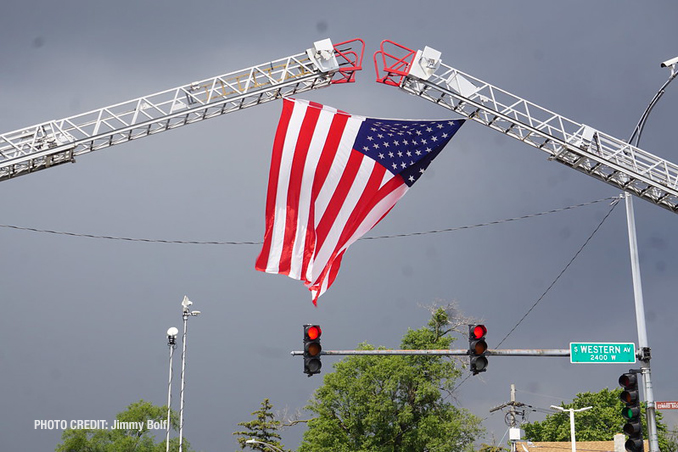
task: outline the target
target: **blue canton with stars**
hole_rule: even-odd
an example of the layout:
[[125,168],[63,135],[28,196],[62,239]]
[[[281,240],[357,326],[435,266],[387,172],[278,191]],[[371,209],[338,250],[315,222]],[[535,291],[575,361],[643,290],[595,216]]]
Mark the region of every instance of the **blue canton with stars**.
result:
[[422,175],[433,159],[437,156],[459,128],[465,120],[423,121],[397,120],[374,119],[368,118],[363,123],[359,131],[353,148],[378,162],[394,174],[400,174],[406,184],[410,187]]

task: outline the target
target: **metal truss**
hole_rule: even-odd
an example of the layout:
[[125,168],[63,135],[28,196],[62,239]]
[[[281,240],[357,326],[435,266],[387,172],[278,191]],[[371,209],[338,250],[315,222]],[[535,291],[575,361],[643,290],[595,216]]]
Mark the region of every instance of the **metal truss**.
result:
[[356,39],[333,45],[329,39],[314,43],[314,47],[302,53],[185,85],[125,102],[58,120],[49,121],[0,135],[0,181],[54,166],[62,163],[73,162],[76,156],[158,133],[285,97],[335,84],[353,82],[356,71],[361,69],[364,46],[363,40]]
[[393,86],[441,106],[548,153],[550,159],[561,163],[676,213],[678,212],[678,166],[589,126],[577,123],[470,75],[442,63],[439,52],[428,47],[421,51],[415,51],[386,39],[374,56],[378,82]]

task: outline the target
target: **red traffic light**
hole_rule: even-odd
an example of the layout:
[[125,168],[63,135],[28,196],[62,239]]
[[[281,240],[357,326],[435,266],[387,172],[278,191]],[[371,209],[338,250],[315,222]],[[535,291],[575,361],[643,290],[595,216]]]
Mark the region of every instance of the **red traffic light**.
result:
[[307,328],[306,333],[307,337],[311,340],[315,340],[319,338],[320,337],[322,333],[321,329],[319,325],[312,325]]
[[320,338],[322,334],[322,331],[319,325],[306,324],[304,327],[304,373],[310,376],[320,373],[322,365],[321,361],[322,349]]
[[488,350],[488,346],[485,340],[485,336],[487,332],[487,328],[483,325],[469,325],[469,347],[468,354],[470,355],[469,360],[469,365],[471,372],[475,375],[486,370],[488,363],[488,361],[485,355]]
[[485,336],[487,332],[487,328],[483,325],[476,325],[471,329],[470,334],[470,338],[473,339],[480,339]]

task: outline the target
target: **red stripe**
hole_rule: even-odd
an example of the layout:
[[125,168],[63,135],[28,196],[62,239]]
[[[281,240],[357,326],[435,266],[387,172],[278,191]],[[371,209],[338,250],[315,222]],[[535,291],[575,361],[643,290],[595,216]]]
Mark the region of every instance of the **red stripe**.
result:
[[318,195],[326,180],[333,163],[344,131],[349,118],[347,114],[334,114],[328,133],[324,147],[322,151],[317,165],[312,189],[310,214],[308,221],[306,241],[304,251],[302,267],[302,281],[307,281],[304,277],[310,264],[315,256],[317,232],[315,226],[315,210],[314,208]]
[[317,235],[317,249],[321,248],[324,241],[329,233],[354,182],[362,161],[365,156],[359,152],[351,151],[345,168],[325,212],[316,229]]
[[[298,227],[299,197],[301,190],[303,176],[303,172],[308,152],[318,119],[321,110],[317,108],[307,108],[304,117],[294,152],[294,156],[290,170],[290,174],[289,185],[287,195],[287,203],[285,229],[283,244],[279,267],[279,273],[284,274],[289,274],[291,265],[291,259]],[[301,208],[307,209],[308,205]]]
[[276,196],[278,184],[282,152],[285,138],[294,106],[294,101],[286,99],[284,99],[282,112],[274,140],[273,146],[265,212],[266,223],[264,244],[255,264],[255,268],[260,271],[265,271],[268,264],[269,255],[271,247],[275,217]]
[[[386,172],[386,168],[379,164],[376,164],[372,172],[358,203],[347,220],[337,245],[337,250],[344,246],[345,244],[355,232],[361,223],[371,211],[375,205],[391,192],[396,187],[402,185],[402,177],[396,176],[388,181],[381,190],[379,188]],[[394,186],[392,183],[393,179],[401,181]],[[356,150],[352,152],[358,153]]]
[[337,275],[340,268],[341,262],[344,253],[343,251],[337,256],[328,262],[320,276],[318,277],[313,285],[308,285],[308,289],[316,292],[316,293],[312,300],[313,304],[317,307],[317,300],[321,293],[323,284],[326,278],[328,281],[326,287],[329,288],[333,283]]
[[[332,284],[339,270],[341,259],[345,251],[344,246],[370,212],[374,209],[376,205],[395,190],[405,184],[400,176],[395,176],[380,188],[379,187],[386,171],[384,167],[376,164],[356,207],[349,217],[347,221],[331,257],[330,258],[326,267],[316,281],[315,288],[320,289],[325,279],[329,278],[327,288]],[[385,217],[392,207],[381,215],[375,225]]]

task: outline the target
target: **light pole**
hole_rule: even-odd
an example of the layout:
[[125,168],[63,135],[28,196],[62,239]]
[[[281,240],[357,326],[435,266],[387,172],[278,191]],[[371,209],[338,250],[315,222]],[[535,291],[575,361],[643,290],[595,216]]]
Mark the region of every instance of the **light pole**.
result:
[[182,338],[182,355],[181,378],[180,401],[179,437],[179,452],[183,452],[183,424],[184,402],[185,374],[186,348],[187,330],[187,321],[190,316],[196,316],[200,314],[200,311],[192,311],[188,308],[193,304],[186,295],[182,302],[183,333]]
[[579,409],[566,409],[559,406],[551,405],[551,408],[559,410],[563,412],[569,411],[570,419],[570,426],[571,438],[572,452],[576,452],[575,424],[574,419],[574,413],[584,411],[593,408],[592,406],[587,407]]
[[[638,344],[644,388],[645,400],[647,404],[646,413],[649,440],[650,452],[659,452],[657,435],[656,416],[651,374],[650,360],[651,356],[646,326],[638,250],[637,244],[635,220],[632,197],[629,193],[625,193],[625,201],[627,216],[627,223],[634,295],[634,299],[638,337]],[[678,57],[661,63],[661,67],[670,67],[671,74],[652,99],[640,118],[630,138],[628,143],[639,147],[641,135],[647,120],[652,110],[664,93],[666,88],[678,75]]]
[[167,337],[169,349],[169,373],[167,411],[166,441],[166,452],[169,452],[170,426],[171,420],[171,395],[173,372],[173,353],[176,346],[176,338],[178,333],[178,329],[176,327],[172,327],[167,330]]
[[277,447],[259,440],[251,439],[248,440],[244,442],[247,444],[260,444],[274,451],[280,452],[284,452],[283,450]]

